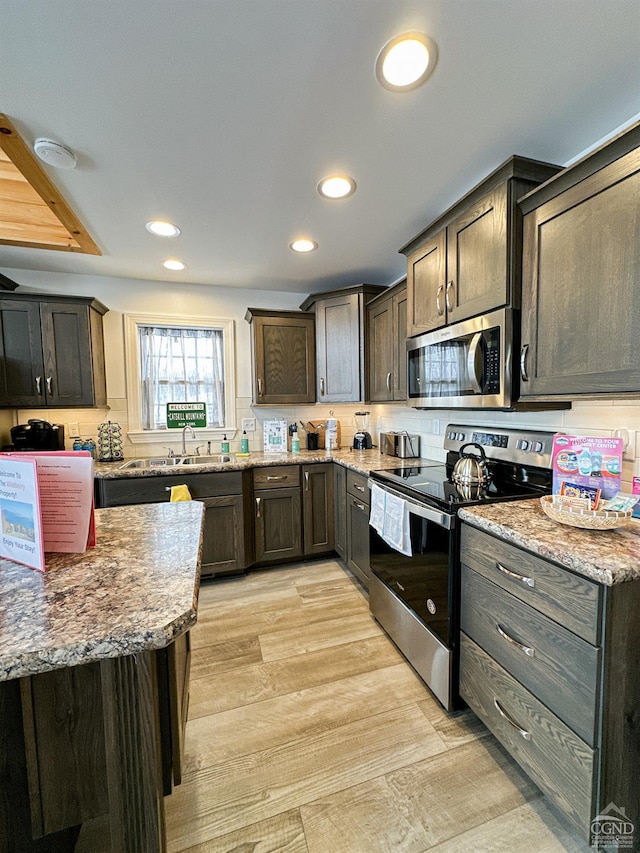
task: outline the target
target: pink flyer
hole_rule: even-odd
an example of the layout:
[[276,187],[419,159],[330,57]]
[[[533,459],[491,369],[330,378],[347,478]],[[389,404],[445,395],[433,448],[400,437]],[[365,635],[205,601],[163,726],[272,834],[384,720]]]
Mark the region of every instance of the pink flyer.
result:
[[574,497],[590,497],[594,509],[600,500],[609,500],[621,490],[621,478],[623,447],[623,439],[587,436],[575,436],[560,434],[554,436],[552,463],[553,467],[553,494],[567,494]]

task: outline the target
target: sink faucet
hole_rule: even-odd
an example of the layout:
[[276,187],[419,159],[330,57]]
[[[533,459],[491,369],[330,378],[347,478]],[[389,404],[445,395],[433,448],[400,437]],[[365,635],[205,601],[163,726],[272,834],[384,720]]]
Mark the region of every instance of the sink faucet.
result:
[[182,451],[181,456],[187,456],[186,437],[187,431],[190,431],[191,438],[195,439],[195,433],[193,427],[187,424],[182,431]]

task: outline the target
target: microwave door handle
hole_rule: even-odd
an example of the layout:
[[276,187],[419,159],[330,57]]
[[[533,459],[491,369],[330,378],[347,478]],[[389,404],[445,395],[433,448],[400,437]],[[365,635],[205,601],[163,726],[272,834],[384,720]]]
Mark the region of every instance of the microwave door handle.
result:
[[477,332],[471,339],[467,356],[467,375],[473,389],[477,394],[482,394],[482,388],[478,375],[477,366],[477,358],[482,340],[482,332]]

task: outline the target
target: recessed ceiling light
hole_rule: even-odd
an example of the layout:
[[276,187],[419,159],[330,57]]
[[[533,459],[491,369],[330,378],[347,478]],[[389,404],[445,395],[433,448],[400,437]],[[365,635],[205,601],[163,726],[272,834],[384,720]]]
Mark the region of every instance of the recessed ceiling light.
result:
[[171,237],[177,236],[181,233],[180,229],[174,224],[170,222],[161,220],[153,220],[146,223],[146,229],[151,233],[158,236]]
[[306,238],[301,238],[295,240],[289,244],[289,248],[295,252],[304,253],[312,252],[318,248],[318,244],[316,242]]
[[347,176],[336,175],[325,178],[318,184],[317,188],[319,193],[324,197],[332,199],[346,198],[354,193],[356,188],[356,184],[354,180]]
[[179,271],[185,269],[186,264],[177,259],[168,259],[163,262],[163,266],[167,269],[175,271]]
[[435,67],[438,53],[436,43],[425,34],[413,32],[403,34],[392,39],[381,49],[376,61],[376,75],[379,82],[387,89],[398,92],[411,90],[421,85],[430,75]]

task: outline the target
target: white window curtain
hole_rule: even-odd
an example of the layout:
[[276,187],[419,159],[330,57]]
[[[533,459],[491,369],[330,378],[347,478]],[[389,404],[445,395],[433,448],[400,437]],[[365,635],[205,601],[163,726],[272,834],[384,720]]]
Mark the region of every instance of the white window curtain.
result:
[[223,331],[219,329],[150,326],[138,325],[140,349],[142,412],[142,429],[166,429],[166,404],[170,402],[207,402],[207,427],[214,428],[225,426],[224,349]]

